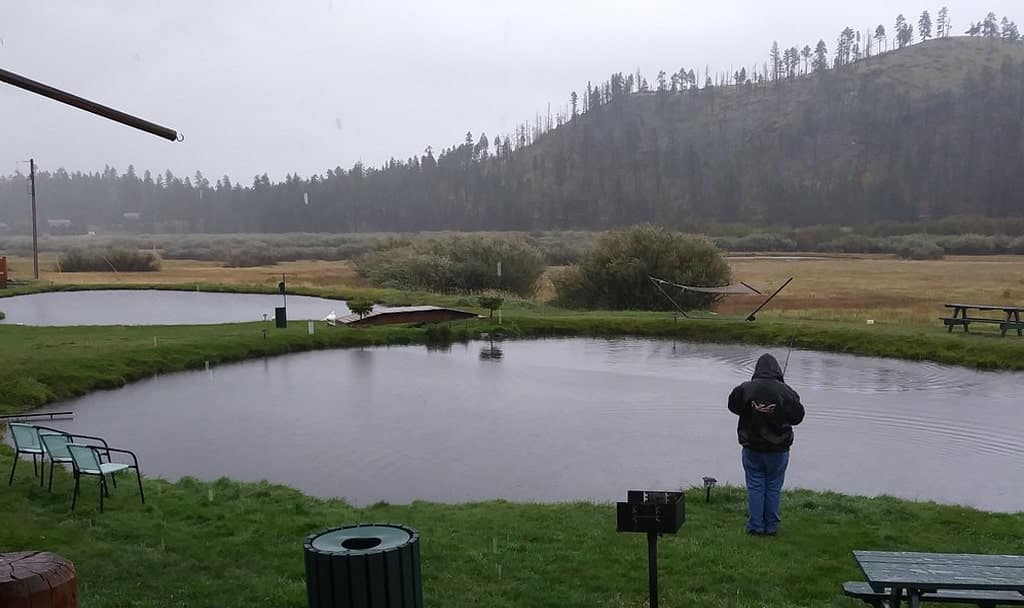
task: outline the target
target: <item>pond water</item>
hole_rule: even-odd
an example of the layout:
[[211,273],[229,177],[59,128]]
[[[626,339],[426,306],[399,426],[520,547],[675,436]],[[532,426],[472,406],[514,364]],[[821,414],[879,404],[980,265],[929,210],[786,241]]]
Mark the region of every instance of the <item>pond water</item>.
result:
[[[455,502],[503,498],[528,501],[616,500],[631,488],[675,488],[699,483],[703,475],[742,485],[734,417],[724,406],[732,386],[748,378],[763,348],[632,339],[560,339],[457,345],[445,352],[415,346],[303,353],[154,378],[51,407],[75,410],[75,420],[61,422],[62,428],[101,435],[139,452],[147,475],[274,480],[316,495],[344,497],[356,504],[423,500]],[[801,395],[809,413],[797,432],[786,485],[868,495],[887,494],[1008,511],[1024,510],[1024,410],[1019,405],[1024,386],[1023,374],[982,373],[939,365],[793,351],[787,376]],[[783,361],[785,350],[771,350]]]
[[[42,326],[105,325],[165,325],[212,324],[255,321],[274,318],[274,308],[282,305],[281,295],[152,290],[95,290],[97,291],[52,292],[0,298],[0,309],[6,313],[6,319],[0,323]],[[302,296],[289,296],[287,300],[288,317],[295,320],[322,319],[334,310],[339,317],[350,313],[344,301]]]

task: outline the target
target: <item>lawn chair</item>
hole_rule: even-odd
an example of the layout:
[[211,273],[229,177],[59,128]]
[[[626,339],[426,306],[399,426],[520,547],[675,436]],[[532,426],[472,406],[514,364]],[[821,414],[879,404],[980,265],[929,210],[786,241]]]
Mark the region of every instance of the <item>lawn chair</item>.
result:
[[[12,422],[8,425],[11,430],[15,449],[11,472],[9,478],[9,485],[13,484],[16,467],[19,461],[19,455],[28,453],[32,456],[34,472],[36,476],[40,477],[40,487],[44,484],[38,467],[42,466],[42,458],[45,452],[40,442],[38,432],[32,424]],[[39,457],[39,465],[37,465],[37,457]]]
[[[145,504],[144,492],[141,480],[141,475],[136,455],[132,451],[108,447],[100,448],[90,445],[67,443],[66,445],[72,462],[75,481],[75,486],[72,505],[74,511],[80,490],[81,476],[86,475],[99,477],[100,499],[100,512],[104,512],[104,497],[109,495],[107,484],[106,475],[112,475],[122,470],[135,469],[141,502]],[[110,462],[104,463],[101,458],[100,449],[104,450],[108,454],[112,452],[126,454],[131,456],[133,464]]]
[[[50,461],[49,479],[47,487],[48,491],[52,491],[54,469],[57,464],[72,464],[72,459],[67,446],[71,442],[84,443],[78,440],[87,440],[99,442],[102,447],[96,446],[100,451],[101,459],[105,452],[107,461],[110,462],[109,446],[105,440],[99,437],[74,434],[47,427],[37,426],[40,442]],[[116,489],[116,477],[110,476]],[[45,467],[43,473],[45,474]]]

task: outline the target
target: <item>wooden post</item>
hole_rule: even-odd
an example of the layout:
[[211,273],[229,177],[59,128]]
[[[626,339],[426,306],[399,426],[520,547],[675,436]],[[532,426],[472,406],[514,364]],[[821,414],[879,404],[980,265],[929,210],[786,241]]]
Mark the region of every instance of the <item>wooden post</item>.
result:
[[3,289],[7,287],[8,276],[7,269],[7,256],[0,256],[0,289]]
[[0,553],[0,606],[7,608],[77,608],[78,602],[75,570],[72,563],[59,555],[47,552],[19,552],[15,553]]

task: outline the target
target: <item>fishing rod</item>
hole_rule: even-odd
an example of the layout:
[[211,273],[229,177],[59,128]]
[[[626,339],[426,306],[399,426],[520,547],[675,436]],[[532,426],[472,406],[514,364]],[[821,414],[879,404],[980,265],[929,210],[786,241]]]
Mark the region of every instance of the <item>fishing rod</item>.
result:
[[783,368],[782,373],[784,379],[787,370],[790,359],[791,354],[795,343],[796,333],[795,331],[789,343],[787,354]]

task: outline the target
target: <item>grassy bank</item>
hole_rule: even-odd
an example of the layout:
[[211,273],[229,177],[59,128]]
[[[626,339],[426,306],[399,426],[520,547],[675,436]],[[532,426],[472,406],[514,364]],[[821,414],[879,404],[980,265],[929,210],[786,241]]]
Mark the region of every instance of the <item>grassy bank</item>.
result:
[[0,376],[0,414],[9,413],[84,394],[97,389],[114,388],[147,376],[201,367],[208,361],[212,364],[321,348],[403,344],[428,339],[427,331],[422,329],[389,327],[357,331],[328,327],[322,323],[314,336],[307,335],[306,323],[293,323],[285,330],[274,329],[272,323],[249,323],[233,325],[115,327],[34,327],[0,326],[0,359],[3,363],[3,372]]
[[320,323],[314,336],[307,335],[306,323],[292,323],[287,330],[276,330],[271,323],[190,326],[104,327],[23,327],[0,324],[0,361],[4,361],[0,382],[0,414],[20,411],[153,375],[202,367],[208,361],[212,364],[313,349],[427,342],[432,339],[459,339],[498,329],[514,337],[583,336],[632,336],[674,338],[693,341],[783,345],[793,342],[797,348],[945,363],[988,369],[1024,370],[1024,340],[1013,337],[949,334],[896,325],[866,326],[835,322],[775,320],[754,322],[715,320],[678,320],[665,313],[580,313],[512,306],[500,328],[489,320],[453,324],[453,333],[416,327],[336,328]]
[[[646,604],[646,550],[643,536],[614,533],[614,509],[610,505],[489,503],[454,505],[415,503],[406,506],[378,505],[357,510],[340,501],[321,501],[284,487],[222,480],[215,482],[145,480],[149,503],[140,506],[131,483],[115,489],[106,514],[98,514],[96,486],[87,483],[77,513],[70,512],[71,478],[59,475],[52,495],[35,486],[30,467],[20,467],[16,484],[0,493],[0,526],[3,550],[52,550],[75,562],[83,606],[94,608],[133,606],[306,606],[301,542],[308,533],[327,526],[358,522],[395,521],[418,527],[422,533],[424,592],[427,606],[638,608]],[[797,491],[785,495],[783,532],[774,540],[743,535],[744,495],[739,489],[717,489],[711,505],[704,504],[700,490],[688,493],[688,519],[678,536],[663,538],[660,549],[663,606],[860,606],[840,596],[842,581],[862,579],[849,553],[854,549],[916,550],[997,553],[1024,553],[1024,514],[991,514],[958,507]],[[9,470],[11,450],[0,447],[0,470]]]

